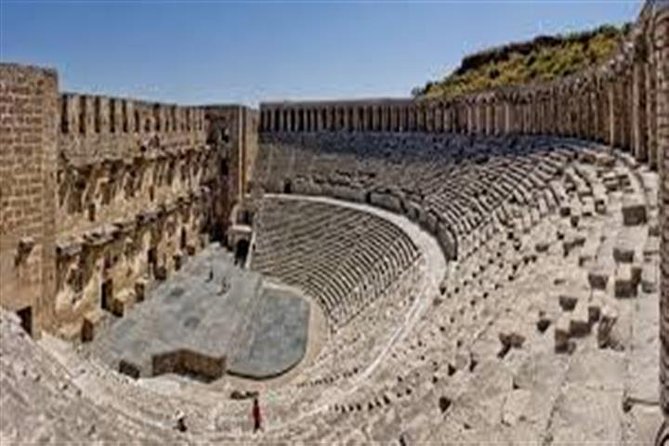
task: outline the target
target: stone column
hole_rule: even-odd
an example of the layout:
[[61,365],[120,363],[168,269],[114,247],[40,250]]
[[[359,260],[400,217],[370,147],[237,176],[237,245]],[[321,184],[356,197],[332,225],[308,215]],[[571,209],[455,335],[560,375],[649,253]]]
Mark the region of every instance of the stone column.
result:
[[633,98],[632,109],[633,135],[633,151],[635,158],[639,161],[643,162],[647,161],[646,132],[646,112],[645,101],[646,97],[645,86],[645,68],[642,61],[635,61],[633,69],[633,89],[632,94]]
[[617,138],[616,111],[616,85],[615,81],[611,81],[608,85],[608,130],[609,128],[608,144],[612,146],[616,146],[619,142]]
[[657,69],[656,64],[656,54],[653,50],[655,44],[653,38],[653,33],[649,30],[647,43],[649,50],[648,58],[646,66],[646,99],[647,133],[647,149],[650,168],[656,169],[658,165],[657,160],[656,119],[657,117],[655,112],[656,106]]

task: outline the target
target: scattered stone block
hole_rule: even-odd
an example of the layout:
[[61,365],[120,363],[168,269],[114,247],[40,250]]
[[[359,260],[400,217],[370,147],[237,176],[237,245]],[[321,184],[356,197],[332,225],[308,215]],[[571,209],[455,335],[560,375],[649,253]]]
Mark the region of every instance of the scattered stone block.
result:
[[139,367],[135,364],[125,359],[121,359],[119,363],[118,369],[119,373],[125,374],[125,375],[129,376],[134,379],[138,379],[141,375],[141,371]]
[[110,309],[111,313],[118,317],[123,317],[130,309],[133,306],[134,302],[133,296],[127,292],[122,292],[117,295],[113,296],[110,303]]
[[439,399],[438,404],[440,410],[442,414],[446,412],[451,405],[453,401],[449,398],[445,396],[441,396]]
[[158,266],[155,267],[154,273],[156,280],[163,281],[167,279],[167,270],[166,266],[162,265]]
[[584,201],[584,203],[581,210],[582,212],[582,216],[585,217],[591,217],[594,215],[595,211],[595,207],[593,199],[591,197],[587,197]]
[[634,277],[631,265],[627,264],[620,264],[617,269],[614,285],[614,294],[616,298],[630,298],[636,296],[636,292],[637,284]]
[[600,290],[604,290],[606,289],[609,277],[609,274],[603,266],[599,265],[595,265],[588,273],[588,280],[589,284],[592,289]]
[[602,183],[606,189],[607,192],[612,192],[616,191],[620,189],[620,182],[617,176],[612,172],[606,172],[602,177]]
[[630,196],[626,195],[628,198],[624,199],[622,208],[623,220],[623,224],[626,226],[633,226],[645,224],[647,220],[646,207],[641,199],[635,195]]
[[585,244],[586,239],[582,234],[574,233],[565,238],[562,243],[563,250],[563,254],[566,258],[574,248],[581,247]]
[[571,337],[581,337],[590,333],[591,328],[590,317],[587,304],[580,300],[571,316],[569,331]]
[[656,268],[651,264],[645,264],[642,268],[641,279],[641,288],[644,293],[653,293],[657,291],[656,278]]
[[499,333],[499,338],[502,344],[509,345],[514,348],[521,348],[525,340],[525,338],[523,335],[516,332],[509,332],[507,333]]
[[632,264],[631,266],[631,270],[632,278],[634,286],[638,286],[641,282],[642,272],[642,268],[640,265]]
[[643,248],[643,258],[648,261],[654,257],[659,255],[660,240],[658,236],[648,236],[646,240],[645,244]]
[[104,316],[101,310],[97,308],[88,312],[84,315],[83,320],[81,332],[81,338],[82,342],[90,342],[95,338],[96,334],[102,323]]
[[552,322],[550,318],[542,311],[539,314],[539,318],[536,325],[539,332],[543,333],[548,329]]
[[572,348],[570,338],[570,323],[569,319],[566,315],[562,315],[558,320],[555,325],[554,332],[554,346],[555,352],[560,353],[570,352]]
[[144,301],[146,293],[147,281],[144,279],[140,279],[135,282],[135,287],[134,285],[135,293],[135,300],[136,302],[140,302]]
[[592,263],[594,259],[593,255],[590,253],[583,253],[579,255],[578,259],[578,263],[579,267],[584,267]]
[[616,160],[615,157],[605,153],[598,153],[596,159],[596,165],[607,169],[612,169],[615,165]]
[[563,311],[573,311],[576,306],[578,302],[578,298],[573,296],[565,295],[560,295],[559,298],[559,303]]
[[600,320],[601,316],[601,309],[602,301],[594,295],[587,304],[588,316],[589,324],[593,324]]
[[594,203],[594,207],[595,211],[596,212],[601,215],[605,215],[607,211],[606,198],[600,197],[595,197]]
[[570,223],[573,228],[577,228],[580,221],[580,215],[576,215],[572,214],[570,217]]
[[631,263],[634,261],[634,257],[635,251],[633,247],[628,244],[623,242],[617,245],[613,249],[613,257],[616,262],[621,263]]
[[612,347],[614,343],[612,336],[611,336],[613,328],[617,321],[618,315],[614,308],[606,305],[602,310],[601,318],[598,325],[597,336],[597,341],[599,348],[603,348]]
[[525,340],[524,336],[518,333],[514,332],[500,332],[498,335],[501,344],[502,344],[500,352],[498,352],[498,358],[504,358],[511,348],[521,348]]
[[538,242],[535,244],[535,248],[537,252],[542,253],[547,252],[549,248],[549,244],[546,242]]

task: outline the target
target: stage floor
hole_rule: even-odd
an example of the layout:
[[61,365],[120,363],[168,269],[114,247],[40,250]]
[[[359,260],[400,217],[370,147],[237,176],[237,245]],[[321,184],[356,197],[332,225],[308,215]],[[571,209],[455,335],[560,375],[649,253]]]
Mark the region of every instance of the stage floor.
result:
[[117,370],[121,361],[132,366],[141,378],[157,374],[154,357],[184,351],[204,358],[225,358],[226,373],[257,379],[264,379],[278,376],[295,366],[303,357],[307,347],[310,305],[308,301],[302,298],[297,290],[270,282],[257,273],[233,265],[233,256],[217,244],[213,244],[189,260],[184,267],[149,292],[147,300],[135,306],[128,315],[117,320],[96,339],[91,346],[93,353]]

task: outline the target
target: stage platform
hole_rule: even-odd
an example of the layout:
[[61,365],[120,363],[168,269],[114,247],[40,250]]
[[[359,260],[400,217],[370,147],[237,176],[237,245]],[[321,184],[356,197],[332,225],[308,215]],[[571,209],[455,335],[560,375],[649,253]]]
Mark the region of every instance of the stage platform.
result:
[[301,297],[298,291],[266,280],[259,274],[233,265],[233,255],[217,245],[212,245],[185,263],[184,267],[149,292],[147,300],[135,306],[128,315],[115,321],[91,344],[91,351],[110,366],[134,377],[146,377],[169,373],[191,375],[207,381],[214,380],[226,373],[257,379],[265,379],[280,375],[295,366],[305,354],[309,327],[309,302]]

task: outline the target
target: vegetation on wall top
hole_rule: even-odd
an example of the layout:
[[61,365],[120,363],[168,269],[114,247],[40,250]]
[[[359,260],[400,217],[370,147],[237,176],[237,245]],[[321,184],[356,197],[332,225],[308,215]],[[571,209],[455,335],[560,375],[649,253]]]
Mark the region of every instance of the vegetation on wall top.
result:
[[631,25],[627,24],[621,27],[610,25],[604,25],[589,31],[553,36],[539,36],[530,41],[505,45],[484,50],[465,57],[462,61],[460,67],[440,80],[426,82],[425,87],[417,87],[412,90],[413,97],[431,98],[436,97],[452,97],[460,94],[476,92],[496,87],[507,86],[548,81],[567,76],[594,64],[602,63],[615,54],[625,35],[629,32]]

